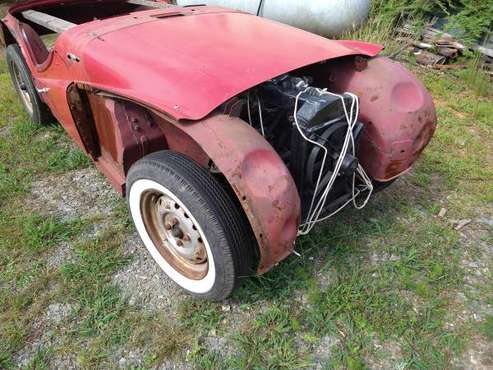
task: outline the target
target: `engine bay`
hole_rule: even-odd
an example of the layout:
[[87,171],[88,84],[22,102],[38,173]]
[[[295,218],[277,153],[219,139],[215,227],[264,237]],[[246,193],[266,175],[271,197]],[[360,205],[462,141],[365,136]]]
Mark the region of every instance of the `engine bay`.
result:
[[301,199],[302,209],[302,222],[300,228],[300,234],[308,233],[317,222],[330,218],[351,203],[359,210],[366,205],[373,191],[373,184],[358,160],[358,142],[365,127],[359,120],[359,101],[357,96],[351,93],[338,94],[313,86],[313,78],[305,76],[298,77],[286,74],[262,84],[229,101],[224,107],[225,113],[238,116],[259,132],[271,144],[287,166],[295,182]]

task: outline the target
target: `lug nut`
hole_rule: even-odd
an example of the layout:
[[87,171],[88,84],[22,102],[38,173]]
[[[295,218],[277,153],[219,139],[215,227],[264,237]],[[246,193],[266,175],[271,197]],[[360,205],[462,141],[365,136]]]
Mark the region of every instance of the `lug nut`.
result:
[[178,246],[182,247],[183,246],[183,242],[181,240],[177,240],[177,242],[176,242]]
[[179,222],[177,218],[173,218],[171,221],[172,226],[174,226],[178,224]]
[[166,230],[171,230],[173,226],[169,223],[168,222],[165,226]]
[[187,242],[189,242],[191,239],[189,235],[187,234],[186,233],[183,237],[183,240]]

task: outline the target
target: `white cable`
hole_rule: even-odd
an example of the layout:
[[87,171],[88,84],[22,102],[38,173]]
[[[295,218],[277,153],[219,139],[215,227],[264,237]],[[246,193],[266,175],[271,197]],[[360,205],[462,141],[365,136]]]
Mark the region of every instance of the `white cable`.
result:
[[253,126],[252,123],[251,111],[250,106],[250,92],[248,92],[247,97],[247,107],[249,123],[250,126]]
[[263,122],[262,109],[261,102],[258,96],[257,97],[258,109],[259,113],[259,117],[261,128],[262,136],[265,137],[265,134]]
[[[257,95],[258,110],[262,136],[265,137],[265,134],[263,120],[262,109],[261,102],[258,96]],[[253,128],[251,111],[250,102],[250,92],[248,92],[247,97],[247,110],[249,123]]]
[[[341,98],[346,117],[349,124],[348,130],[339,159],[337,162],[331,177],[315,207],[314,204],[322,176],[324,172],[327,153],[327,149],[321,145],[317,143],[318,146],[324,148],[324,157],[314,193],[314,194],[306,222],[302,227],[300,231],[301,234],[306,234],[311,231],[311,230],[318,221],[327,201],[329,193],[333,186],[338,175],[349,146],[350,133],[352,128],[352,115],[354,111],[354,106],[355,102],[353,98],[352,106],[351,117],[348,112],[343,97],[334,94],[332,94]],[[297,117],[297,108],[298,104],[295,104],[295,122],[300,132],[301,130]],[[297,103],[299,103],[300,92],[297,97]],[[321,90],[316,90],[320,93],[324,92]],[[312,139],[308,141],[315,143]],[[306,88],[304,92],[306,92]]]
[[[336,210],[329,215],[322,218],[320,216],[324,209],[330,192],[340,172],[343,162],[349,149],[349,144],[352,144],[353,157],[357,154],[355,152],[354,127],[357,122],[359,110],[359,100],[357,96],[348,92],[346,95],[351,97],[351,110],[348,112],[345,99],[343,95],[336,94],[329,92],[325,89],[315,89],[319,93],[334,96],[340,98],[343,106],[344,112],[348,125],[348,129],[339,158],[335,165],[333,173],[329,181],[317,202],[316,201],[318,191],[325,167],[328,151],[324,146],[306,136],[300,126],[297,117],[299,101],[300,96],[311,88],[309,86],[297,95],[295,102],[294,115],[295,124],[299,132],[305,140],[322,149],[323,153],[323,157],[321,169],[318,177],[313,197],[311,202],[306,221],[300,226],[299,235],[305,235],[311,231],[316,224],[333,216],[339,212],[352,202],[356,209],[361,209],[366,206],[373,192],[373,184],[361,165],[359,163],[357,171],[365,185],[364,189],[356,191],[356,173],[353,174],[352,193],[352,198]],[[362,205],[356,204],[356,198],[364,191],[368,191],[368,195]]]
[[[342,96],[338,96],[342,99],[345,113],[348,124],[348,129],[341,152],[339,158],[337,162],[330,180],[323,192],[321,197],[317,205],[315,213],[311,216],[309,220],[311,228],[312,228],[319,218],[325,206],[329,193],[334,185],[336,180],[339,175],[343,162],[348,150],[352,135],[353,127],[356,121],[353,117],[355,105],[358,102],[356,97],[352,95],[351,111],[350,115],[348,114],[344,99]],[[318,190],[316,188],[314,196],[315,196]]]

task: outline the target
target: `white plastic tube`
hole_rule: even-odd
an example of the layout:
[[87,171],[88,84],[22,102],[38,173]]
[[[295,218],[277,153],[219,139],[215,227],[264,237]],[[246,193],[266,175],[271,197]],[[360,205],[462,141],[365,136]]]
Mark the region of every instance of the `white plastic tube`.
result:
[[[344,32],[358,27],[367,17],[371,6],[371,0],[263,0],[263,4],[260,15],[264,17],[294,26],[324,36],[332,36],[339,35]],[[259,6],[260,0],[177,0],[177,5],[190,5],[202,3],[236,9],[256,14]]]

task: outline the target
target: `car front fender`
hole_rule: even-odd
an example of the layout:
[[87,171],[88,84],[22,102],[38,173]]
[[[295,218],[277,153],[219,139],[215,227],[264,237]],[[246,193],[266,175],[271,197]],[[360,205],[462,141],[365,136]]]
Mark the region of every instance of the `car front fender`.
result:
[[237,196],[251,225],[259,246],[260,259],[257,271],[260,274],[267,272],[276,264],[292,253],[301,217],[300,200],[296,186],[289,171],[279,156],[272,147],[260,134],[241,119],[221,114],[215,114],[201,121],[187,122],[181,121],[174,123],[195,141],[210,158],[227,179]]

